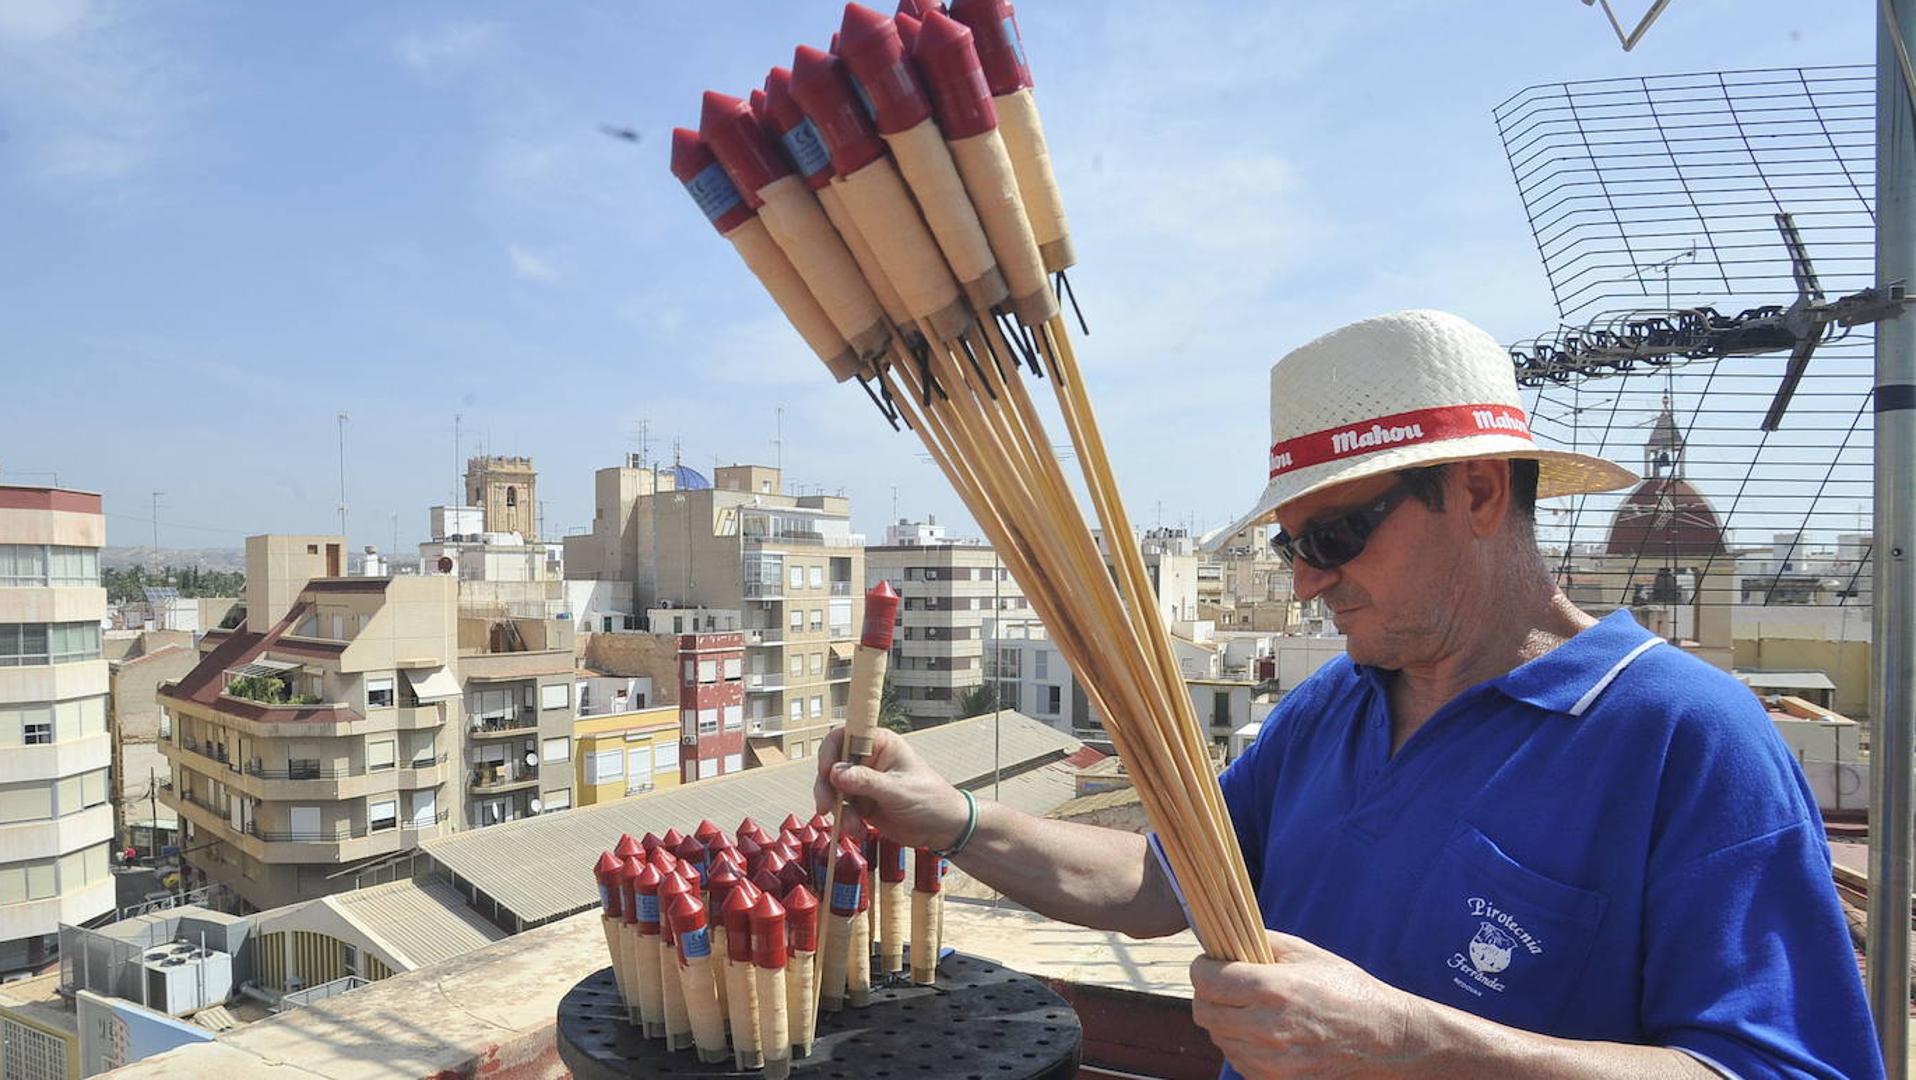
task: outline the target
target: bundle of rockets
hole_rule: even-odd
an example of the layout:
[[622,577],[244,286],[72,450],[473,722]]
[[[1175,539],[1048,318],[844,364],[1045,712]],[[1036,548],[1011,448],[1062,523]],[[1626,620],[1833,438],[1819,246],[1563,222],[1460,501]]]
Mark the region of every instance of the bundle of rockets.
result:
[[[843,836],[833,848],[833,819],[821,814],[805,822],[788,815],[775,837],[749,817],[730,835],[708,819],[689,834],[624,836],[593,867],[601,898],[602,923],[614,975],[630,1023],[671,1050],[695,1049],[701,1063],[733,1061],[739,1070],[762,1069],[775,1080],[789,1075],[792,1060],[812,1051],[817,1007],[827,1012],[869,1004],[874,978],[902,977],[908,963],[912,984],[934,985],[942,931],[942,882],[946,861],[928,850],[915,850],[909,890],[905,850],[866,826],[863,837]],[[828,893],[826,934],[821,946],[819,896]]]

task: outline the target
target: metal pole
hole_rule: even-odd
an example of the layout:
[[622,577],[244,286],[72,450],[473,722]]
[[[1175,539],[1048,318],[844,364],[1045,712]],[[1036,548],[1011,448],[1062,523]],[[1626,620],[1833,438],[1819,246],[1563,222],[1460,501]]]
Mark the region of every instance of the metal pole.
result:
[[[1916,319],[1907,311],[1877,324],[1875,343],[1874,492],[1871,671],[1872,754],[1867,963],[1869,997],[1889,1077],[1908,1076],[1912,857],[1912,737],[1916,729],[1916,701],[1912,697],[1912,648],[1916,648],[1916,577],[1911,567],[1912,544],[1916,544],[1916,499],[1911,490],[1916,452]],[[1877,207],[1876,281],[1884,289],[1916,278],[1916,123],[1897,48],[1916,52],[1916,0],[1884,0],[1879,24],[1876,111],[1877,133],[1875,192]]]
[[[345,452],[344,439],[345,429],[349,416],[345,411],[337,412],[339,451],[339,477],[340,499],[338,510],[340,518],[340,532],[343,542],[346,541],[348,510],[346,496]],[[341,573],[346,572],[347,567],[342,564]]]

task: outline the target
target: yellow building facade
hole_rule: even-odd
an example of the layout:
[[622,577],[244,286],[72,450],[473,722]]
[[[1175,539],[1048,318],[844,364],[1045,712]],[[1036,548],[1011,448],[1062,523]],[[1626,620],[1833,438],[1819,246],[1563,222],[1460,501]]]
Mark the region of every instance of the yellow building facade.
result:
[[574,725],[575,802],[578,806],[607,802],[650,791],[677,787],[680,782],[679,748],[681,732],[677,706],[669,704],[638,710],[578,718]]

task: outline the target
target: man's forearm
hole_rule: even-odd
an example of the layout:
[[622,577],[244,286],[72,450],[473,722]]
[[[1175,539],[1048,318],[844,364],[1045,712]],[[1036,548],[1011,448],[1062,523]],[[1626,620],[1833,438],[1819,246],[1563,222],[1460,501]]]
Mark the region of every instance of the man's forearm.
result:
[[1719,1080],[1716,1072],[1682,1051],[1662,1047],[1562,1039],[1509,1027],[1448,1006],[1420,999],[1408,1035],[1415,1050],[1405,1075],[1430,1078],[1516,1076],[1546,1080],[1591,1080],[1596,1077],[1629,1080]]
[[998,804],[979,801],[979,824],[965,851],[953,860],[961,869],[1020,904],[1054,919],[1094,928],[1119,931],[1139,938],[1163,936],[1185,928],[1184,917],[1168,884],[1156,868],[1142,836],[1103,828],[1029,816]]

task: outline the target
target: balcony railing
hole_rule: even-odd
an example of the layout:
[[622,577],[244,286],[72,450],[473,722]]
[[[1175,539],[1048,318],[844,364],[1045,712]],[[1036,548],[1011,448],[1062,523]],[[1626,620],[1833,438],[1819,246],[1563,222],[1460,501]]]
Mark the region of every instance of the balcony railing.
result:
[[780,628],[753,628],[744,630],[746,645],[756,646],[782,643],[784,636],[784,630]]
[[827,666],[827,678],[831,681],[850,679],[852,672],[852,663],[847,662],[833,662]]
[[538,711],[529,706],[520,706],[510,711],[477,714],[471,718],[470,733],[475,736],[483,737],[536,731],[538,722]]
[[781,690],[785,684],[785,675],[781,673],[749,673],[744,676],[745,688],[749,691],[772,691]]
[[761,581],[759,582],[745,582],[742,587],[742,594],[744,598],[761,599],[777,599],[784,595],[783,582]]
[[246,833],[266,842],[302,842],[333,843],[396,831],[418,831],[442,824],[449,819],[449,811],[439,813],[431,824],[422,824],[411,819],[399,819],[373,827],[341,823],[330,829],[310,830],[272,829],[261,827],[256,821],[249,823]]
[[847,717],[848,707],[844,705],[835,705],[830,708],[830,719],[837,721],[844,721]]
[[[334,780],[361,776],[394,770],[397,766],[389,765],[374,768],[349,766],[345,767],[321,766],[316,763],[289,764],[283,768],[267,768],[260,761],[247,763],[245,770],[247,774],[270,780]],[[443,753],[434,758],[413,761],[403,766],[412,769],[429,768],[446,763],[450,757]]]
[[514,765],[508,768],[489,764],[474,767],[469,774],[468,787],[475,792],[505,790],[521,784],[536,783],[540,774],[539,766]]
[[851,595],[852,589],[851,581],[834,581],[830,583],[830,594],[836,596],[846,596]]

